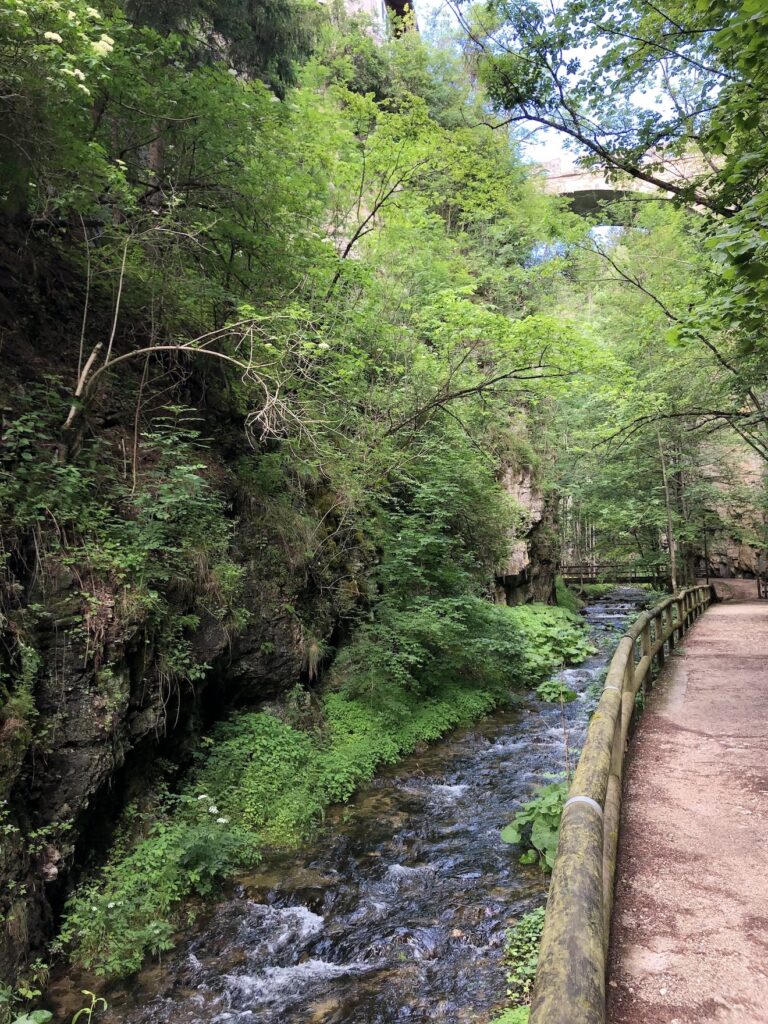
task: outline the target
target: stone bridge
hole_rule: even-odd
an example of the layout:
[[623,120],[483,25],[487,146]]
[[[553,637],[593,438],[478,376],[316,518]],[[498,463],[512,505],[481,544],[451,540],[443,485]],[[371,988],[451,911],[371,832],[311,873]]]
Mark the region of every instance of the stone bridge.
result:
[[[662,196],[672,196],[654,185],[627,175],[617,180],[608,181],[600,171],[565,165],[559,160],[540,164],[543,177],[544,191],[549,194],[561,195],[569,198],[572,211],[582,215],[593,215],[600,211],[602,203],[635,197],[639,194]],[[699,175],[708,169],[700,156],[693,155],[667,159],[662,170],[654,172],[656,176],[676,186],[687,186]],[[613,219],[619,220],[614,213]]]

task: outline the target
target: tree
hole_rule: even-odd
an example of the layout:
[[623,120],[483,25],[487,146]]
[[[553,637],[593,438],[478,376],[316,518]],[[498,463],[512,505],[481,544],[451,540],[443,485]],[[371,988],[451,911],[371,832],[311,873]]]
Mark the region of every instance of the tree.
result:
[[[704,301],[679,315],[679,331],[692,338],[698,331],[753,388],[752,405],[760,405],[766,378],[765,348],[768,251],[763,225],[766,202],[765,96],[768,92],[768,67],[765,56],[768,16],[759,0],[751,0],[736,9],[724,2],[699,3],[677,0],[661,5],[645,0],[613,0],[597,3],[574,0],[550,9],[529,0],[492,1],[463,15],[468,47],[497,110],[506,123],[545,127],[560,132],[587,164],[599,166],[611,176],[627,176],[657,185],[662,195],[699,212],[702,241],[711,259],[703,285]],[[698,155],[698,163],[687,179],[676,177],[669,163],[678,156]],[[749,424],[762,417],[760,409],[751,408]]]

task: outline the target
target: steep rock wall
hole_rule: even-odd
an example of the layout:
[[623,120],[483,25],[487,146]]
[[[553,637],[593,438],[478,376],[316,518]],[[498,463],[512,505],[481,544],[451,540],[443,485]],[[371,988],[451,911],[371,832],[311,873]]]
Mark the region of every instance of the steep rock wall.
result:
[[[118,592],[101,594],[97,622],[82,628],[88,610],[76,572],[61,565],[56,572],[6,574],[4,603],[7,610],[2,636],[6,673],[22,672],[18,657],[19,637],[36,656],[30,670],[35,707],[33,731],[11,717],[3,723],[3,760],[0,766],[5,836],[0,855],[0,910],[6,926],[0,933],[0,977],[12,978],[29,953],[41,949],[55,927],[56,916],[77,874],[77,865],[87,863],[94,848],[103,848],[119,810],[144,787],[157,754],[183,764],[201,726],[237,703],[255,704],[289,690],[306,674],[308,640],[304,623],[310,618],[316,635],[330,637],[338,617],[332,600],[319,600],[302,566],[276,573],[263,552],[273,546],[252,510],[239,508],[241,542],[236,558],[246,569],[242,601],[250,616],[247,630],[232,638],[213,617],[202,620],[192,638],[197,658],[212,667],[195,685],[163,679],[150,625],[141,614],[131,618],[119,611],[124,597]],[[528,470],[509,469],[504,474],[504,487],[523,510],[524,532],[513,540],[509,560],[498,575],[499,599],[511,604],[551,598],[556,558],[553,509]],[[360,578],[368,568],[362,552],[345,567]]]
[[[708,539],[709,571],[711,576],[722,578],[743,577],[751,578],[768,570],[768,562],[765,550],[765,527],[764,514],[754,496],[763,494],[765,487],[765,463],[758,455],[742,446],[734,445],[725,449],[728,455],[727,474],[721,478],[712,468],[709,472],[721,496],[712,503],[712,511],[721,524],[720,529],[710,531]],[[703,554],[694,568],[704,570]],[[696,545],[697,551],[702,552],[703,538]]]
[[256,559],[240,555],[248,569],[243,598],[251,620],[246,634],[232,641],[216,620],[201,623],[193,638],[198,658],[212,667],[196,684],[169,680],[161,673],[149,623],[140,616],[131,621],[114,613],[121,594],[112,595],[100,605],[99,643],[94,643],[94,630],[83,630],[84,603],[78,580],[66,569],[43,583],[38,576],[6,587],[6,601],[11,590],[17,607],[8,609],[2,636],[6,673],[18,672],[18,638],[23,635],[26,648],[35,651],[31,692],[34,700],[33,730],[21,718],[5,717],[0,737],[3,753],[0,775],[3,840],[0,855],[0,912],[5,926],[0,932],[0,978],[11,979],[31,950],[39,949],[49,936],[72,879],[72,870],[107,834],[129,791],[140,791],[157,753],[184,760],[183,744],[196,730],[201,719],[214,717],[235,701],[259,702],[293,686],[301,678],[306,653],[301,623],[291,609],[301,598],[302,577],[276,585]]
[[532,468],[508,466],[501,477],[502,486],[522,511],[521,530],[511,539],[510,552],[506,564],[500,567],[497,576],[497,600],[512,605],[534,601],[549,603],[552,598],[559,554],[559,545],[555,527],[556,502],[539,487]]

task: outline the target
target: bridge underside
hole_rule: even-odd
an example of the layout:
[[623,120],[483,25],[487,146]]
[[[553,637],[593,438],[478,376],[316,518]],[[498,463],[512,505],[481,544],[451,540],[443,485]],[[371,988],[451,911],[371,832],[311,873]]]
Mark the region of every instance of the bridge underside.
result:
[[604,217],[604,223],[619,224],[623,222],[623,218],[621,208],[607,209],[607,205],[618,201],[631,199],[634,195],[630,190],[604,189],[584,189],[560,193],[569,200],[570,209],[575,213],[584,216],[592,216],[600,214]]

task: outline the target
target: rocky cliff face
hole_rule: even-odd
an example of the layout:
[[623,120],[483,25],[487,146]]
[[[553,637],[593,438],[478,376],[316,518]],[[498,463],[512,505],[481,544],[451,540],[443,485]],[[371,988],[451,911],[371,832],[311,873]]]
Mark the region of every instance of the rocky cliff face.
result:
[[[59,536],[55,515],[31,516],[27,528],[8,507],[3,507],[0,570],[0,838],[0,979],[12,980],[30,953],[42,949],[81,867],[106,847],[119,811],[145,789],[158,756],[184,767],[201,728],[237,704],[256,705],[314,676],[326,640],[338,641],[338,624],[360,604],[366,575],[377,552],[352,528],[342,534],[334,520],[332,495],[301,493],[306,506],[295,510],[296,521],[273,509],[270,521],[256,485],[249,491],[229,468],[242,453],[242,433],[183,377],[182,402],[206,410],[205,436],[213,438],[202,475],[222,498],[222,507],[237,525],[230,558],[244,573],[239,601],[248,625],[240,631],[229,629],[190,590],[196,574],[163,595],[192,650],[194,664],[208,667],[192,678],[167,672],[151,612],[117,576],[77,561],[83,549]],[[524,524],[498,577],[499,598],[510,603],[550,599],[556,562],[552,509],[529,471],[507,469],[503,484],[522,509]],[[5,345],[4,394],[25,393],[32,382],[64,376],[56,330],[49,324],[50,342],[46,347],[30,326]],[[134,442],[135,397],[142,382],[133,380],[111,393],[108,413],[97,409],[88,429],[102,440],[110,465],[121,466]],[[52,465],[51,447],[29,449],[35,464]],[[302,532],[308,521],[321,556],[312,559]],[[15,421],[19,409],[3,407],[4,428]],[[116,523],[123,511],[112,511]]]
[[520,506],[522,517],[521,530],[512,540],[508,560],[497,572],[497,600],[511,605],[535,601],[549,602],[552,598],[559,554],[559,545],[555,529],[555,502],[540,489],[530,468],[506,467],[501,479],[502,485],[511,498]]
[[[709,575],[722,578],[743,577],[752,578],[768,569],[764,540],[765,532],[764,515],[751,496],[763,494],[765,486],[765,463],[759,456],[743,447],[733,446],[729,452],[729,475],[726,480],[718,481],[722,497],[713,502],[713,510],[725,528],[711,532],[708,539]],[[703,568],[703,560],[697,568]],[[696,547],[701,548],[701,541]]]
[[[62,568],[55,576],[6,576],[2,635],[3,673],[29,673],[33,714],[6,714],[0,734],[0,826],[3,836],[0,852],[0,978],[11,979],[28,954],[50,937],[56,914],[71,884],[72,869],[107,833],[128,792],[139,790],[157,753],[183,758],[182,745],[201,717],[219,714],[232,700],[260,701],[292,687],[301,676],[305,657],[303,632],[291,604],[300,600],[301,578],[297,578],[292,589],[270,582],[258,560],[242,553],[247,570],[243,598],[251,618],[247,632],[232,641],[216,620],[201,623],[193,638],[198,658],[212,667],[195,685],[164,677],[147,618],[114,613],[123,594],[101,594],[98,622],[82,628],[88,611],[76,573]],[[21,665],[19,637],[24,636],[23,650],[34,653],[31,665]],[[210,689],[215,689],[217,709],[205,711]]]

